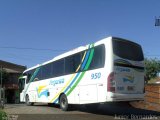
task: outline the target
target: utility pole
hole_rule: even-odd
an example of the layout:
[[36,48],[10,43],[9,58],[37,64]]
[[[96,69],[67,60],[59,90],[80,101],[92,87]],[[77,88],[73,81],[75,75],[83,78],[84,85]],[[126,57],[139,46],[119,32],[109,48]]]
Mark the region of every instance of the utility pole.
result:
[[1,65],[1,79],[0,92],[0,100],[2,96],[1,97],[2,91],[2,69],[3,69]]
[[1,65],[1,86],[0,86],[2,89],[2,71],[3,69]]

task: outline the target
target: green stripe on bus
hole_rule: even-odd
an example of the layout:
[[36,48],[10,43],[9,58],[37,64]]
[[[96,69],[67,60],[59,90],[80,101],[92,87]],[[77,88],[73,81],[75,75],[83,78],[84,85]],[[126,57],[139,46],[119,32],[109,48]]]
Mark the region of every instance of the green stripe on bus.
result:
[[78,84],[82,78],[84,76],[85,72],[82,72],[82,73],[75,84],[69,91],[70,92],[66,93],[67,96],[73,91]]
[[89,67],[93,57],[94,51],[94,49],[92,49],[90,55],[90,56],[86,65],[84,69],[84,70],[88,70]]
[[38,73],[40,69],[40,67],[38,67],[34,72],[30,79],[25,91],[24,94],[23,101],[25,99],[26,93],[32,81],[33,83],[34,79]]
[[[84,75],[86,71],[85,72],[82,72],[82,73],[76,82],[74,86],[72,86],[72,87],[68,92],[66,95],[68,96],[75,88],[81,80]],[[94,49],[91,49],[91,52],[87,63],[85,67],[85,70],[87,70],[89,67],[93,57],[94,51]]]

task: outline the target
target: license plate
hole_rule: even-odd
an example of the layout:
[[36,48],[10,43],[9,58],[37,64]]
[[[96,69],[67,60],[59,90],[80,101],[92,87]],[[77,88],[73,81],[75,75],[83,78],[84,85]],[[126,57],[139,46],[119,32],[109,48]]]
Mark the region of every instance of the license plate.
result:
[[127,89],[129,91],[134,91],[134,86],[128,86]]

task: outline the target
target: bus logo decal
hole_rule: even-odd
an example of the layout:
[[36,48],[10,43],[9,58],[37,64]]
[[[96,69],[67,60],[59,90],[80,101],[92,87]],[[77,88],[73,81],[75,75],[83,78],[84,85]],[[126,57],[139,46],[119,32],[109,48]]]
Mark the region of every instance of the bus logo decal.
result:
[[116,70],[120,72],[129,72],[132,71],[128,68],[125,68],[117,67]]
[[133,83],[134,81],[134,77],[132,76],[125,76],[123,79],[124,84],[125,83],[128,82]]
[[46,88],[46,84],[45,86],[40,86],[37,88],[36,89],[38,97],[39,98],[44,95],[46,97],[48,97],[47,93],[49,92],[48,89],[44,89]]
[[54,86],[59,84],[63,84],[64,82],[64,77],[63,79],[55,80],[51,80],[49,84],[49,85],[53,85]]

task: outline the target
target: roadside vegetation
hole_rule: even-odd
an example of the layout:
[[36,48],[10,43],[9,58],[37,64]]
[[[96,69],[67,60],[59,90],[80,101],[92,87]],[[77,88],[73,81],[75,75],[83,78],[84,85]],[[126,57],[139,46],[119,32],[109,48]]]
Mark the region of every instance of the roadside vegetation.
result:
[[[5,82],[8,81],[9,74],[4,69],[2,71],[0,70],[0,73],[2,75],[2,80],[3,82],[2,83],[3,83]],[[2,106],[0,105],[0,120],[8,120],[8,118],[7,118],[7,113],[3,111],[3,109],[1,108]],[[2,85],[3,86],[3,84]],[[0,90],[2,90],[0,89]],[[2,92],[0,91],[0,92]]]
[[160,75],[160,60],[156,59],[158,58],[150,59],[146,58],[145,61],[145,72],[146,82],[149,83],[154,83],[160,81],[160,77],[159,78],[158,73]]
[[7,113],[0,109],[0,120],[7,120]]

